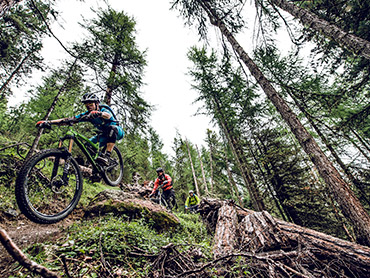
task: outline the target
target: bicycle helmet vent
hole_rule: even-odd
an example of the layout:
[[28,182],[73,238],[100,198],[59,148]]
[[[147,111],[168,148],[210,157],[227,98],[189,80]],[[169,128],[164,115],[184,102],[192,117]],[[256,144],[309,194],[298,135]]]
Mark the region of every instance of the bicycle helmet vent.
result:
[[83,103],[90,102],[99,102],[99,98],[93,93],[87,93],[82,96],[82,101]]

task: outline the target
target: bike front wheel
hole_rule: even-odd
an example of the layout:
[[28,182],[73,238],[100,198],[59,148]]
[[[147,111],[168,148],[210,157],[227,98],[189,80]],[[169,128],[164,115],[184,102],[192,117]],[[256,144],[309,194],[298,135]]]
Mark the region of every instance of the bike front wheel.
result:
[[104,167],[103,169],[102,176],[104,180],[108,185],[113,186],[118,186],[122,180],[123,176],[123,159],[121,153],[118,148],[114,145],[109,161],[109,166]]
[[15,193],[18,206],[22,213],[28,218],[36,223],[49,224],[60,221],[69,215],[77,205],[81,196],[83,188],[83,181],[79,166],[75,160],[68,151],[57,149],[44,150],[38,153],[25,162],[20,171],[16,181]]

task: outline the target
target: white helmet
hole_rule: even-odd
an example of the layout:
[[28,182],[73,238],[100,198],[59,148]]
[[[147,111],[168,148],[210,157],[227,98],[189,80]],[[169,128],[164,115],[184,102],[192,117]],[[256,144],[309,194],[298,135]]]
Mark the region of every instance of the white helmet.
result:
[[82,102],[84,103],[88,102],[92,102],[99,103],[99,98],[93,93],[87,93],[83,95],[82,98]]

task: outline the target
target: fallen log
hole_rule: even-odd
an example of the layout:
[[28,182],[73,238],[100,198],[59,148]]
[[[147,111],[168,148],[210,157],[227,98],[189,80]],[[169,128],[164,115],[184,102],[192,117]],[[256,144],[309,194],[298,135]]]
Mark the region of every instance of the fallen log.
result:
[[[238,207],[230,202],[211,199],[203,199],[199,207],[201,217],[209,229],[215,233],[214,254],[218,259],[224,250],[223,256],[245,258],[254,274],[265,275],[270,272],[269,277],[285,277],[294,275],[300,277],[370,277],[370,248],[344,240],[310,229],[299,226],[273,217],[266,211],[256,212]],[[223,231],[222,237],[219,231]]]
[[289,246],[288,238],[281,230],[276,220],[269,214],[265,211],[261,212],[257,212],[246,215],[248,216],[243,217],[239,224],[238,229],[240,232],[240,245],[244,247],[242,249],[253,252],[257,252],[264,251],[274,250]]

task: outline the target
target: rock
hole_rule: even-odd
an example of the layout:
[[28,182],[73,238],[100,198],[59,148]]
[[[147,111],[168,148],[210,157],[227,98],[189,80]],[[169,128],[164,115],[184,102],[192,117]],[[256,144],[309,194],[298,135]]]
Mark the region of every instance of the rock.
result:
[[179,219],[172,213],[159,204],[154,203],[147,199],[143,199],[140,195],[119,190],[104,190],[97,195],[89,204],[85,211],[85,217],[101,216],[106,214],[123,215],[127,216],[130,219],[136,219],[143,218],[154,223],[154,227],[158,230],[166,230],[175,227],[179,224]]

